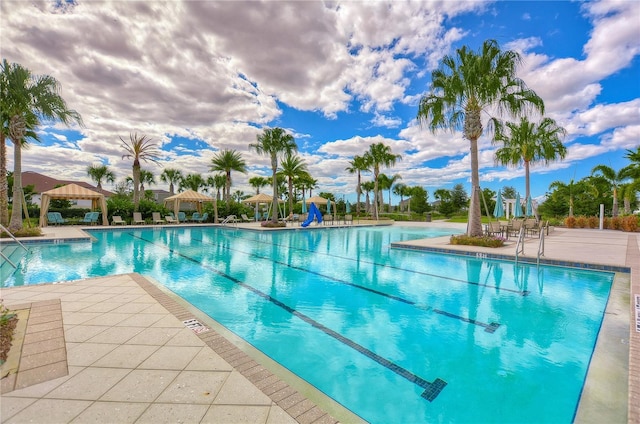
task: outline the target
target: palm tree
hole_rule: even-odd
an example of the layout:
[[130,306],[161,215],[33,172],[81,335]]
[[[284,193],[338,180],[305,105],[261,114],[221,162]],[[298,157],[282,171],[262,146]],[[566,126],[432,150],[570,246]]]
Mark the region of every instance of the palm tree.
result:
[[148,186],[155,184],[155,177],[152,172],[147,170],[141,169],[140,172],[140,190],[143,194],[145,190],[145,184]]
[[394,165],[399,160],[401,160],[401,155],[393,154],[390,147],[382,143],[378,143],[370,145],[369,149],[364,155],[366,161],[369,165],[369,168],[373,170],[374,178],[374,214],[375,219],[379,220],[379,208],[382,209],[382,199],[379,200],[379,192],[378,186],[379,182],[378,178],[380,173],[380,167],[383,166],[388,168]]
[[[16,63],[10,64],[5,58],[2,63],[0,82],[0,114],[2,121],[0,128],[0,133],[3,137],[3,143],[2,154],[6,154],[4,147],[4,138],[8,137],[14,144],[14,159],[13,208],[9,228],[10,232],[22,229],[22,209],[21,204],[24,198],[21,175],[22,148],[29,137],[39,142],[34,130],[43,120],[60,121],[67,125],[76,122],[82,125],[82,120],[80,116],[75,110],[69,109],[66,103],[59,93],[60,85],[56,79],[47,75],[35,76],[27,69]],[[3,170],[0,185],[3,190],[6,185],[6,170]],[[8,204],[8,191],[1,190],[0,194],[4,196]],[[1,160],[6,168],[6,161],[3,156]]]
[[299,186],[302,191],[302,195],[305,196],[308,189],[310,198],[312,195],[312,190],[318,187],[318,181],[311,176],[308,172],[302,172],[297,178],[296,184]]
[[281,168],[280,175],[285,176],[287,180],[288,192],[289,214],[293,213],[293,202],[294,198],[293,193],[293,184],[294,178],[300,176],[303,172],[307,172],[307,166],[303,159],[299,155],[291,153],[286,154],[281,163]]
[[502,142],[503,146],[496,151],[495,155],[497,162],[506,165],[512,165],[516,166],[523,163],[525,168],[526,199],[530,197],[530,165],[540,162],[547,164],[559,158],[565,159],[567,151],[561,140],[566,134],[566,130],[559,126],[552,118],[545,118],[538,124],[532,123],[524,116],[518,124],[507,122],[505,132],[502,127],[496,131],[493,142]]
[[549,189],[557,190],[559,194],[568,198],[569,204],[569,212],[568,216],[573,218],[574,212],[574,195],[573,197],[574,189],[574,181],[572,178],[569,183],[570,184],[566,184],[559,180],[554,181],[549,185]]
[[365,194],[365,213],[369,213],[370,209],[370,197],[369,193],[374,190],[375,190],[375,185],[376,185],[374,181],[367,181],[360,184],[362,190]]
[[349,163],[349,167],[345,168],[350,174],[357,173],[357,183],[356,190],[357,196],[356,211],[359,216],[360,212],[360,197],[362,193],[361,182],[361,172],[369,171],[368,164],[365,157],[355,155]]
[[161,181],[166,182],[164,183],[169,183],[169,191],[172,196],[174,193],[174,184],[179,183],[182,177],[182,174],[180,170],[168,168],[165,168],[160,176]]
[[102,180],[112,183],[115,181],[115,174],[109,170],[107,165],[97,165],[91,165],[87,167],[87,173],[92,180],[96,182],[98,189],[102,189]]
[[396,174],[392,176],[391,177],[387,176],[387,184],[388,184],[386,188],[389,190],[389,212],[391,212],[391,199],[392,189],[396,181],[402,179],[402,175]]
[[404,195],[406,191],[406,185],[402,183],[399,183],[394,186],[393,191],[394,194],[400,197],[400,201],[398,209],[399,212],[402,212],[402,206],[404,198]]
[[613,218],[618,216],[618,188],[628,177],[627,170],[624,168],[617,172],[611,167],[604,165],[597,165],[592,170],[592,176],[601,176],[609,185],[612,189],[613,203],[612,214]]
[[248,181],[251,186],[256,190],[256,194],[260,194],[260,190],[261,188],[269,185],[269,181],[267,178],[260,176],[256,176],[255,177],[251,177]]
[[183,191],[185,189],[189,189],[197,192],[201,188],[206,186],[205,180],[203,178],[200,174],[188,174],[180,180],[179,187],[179,191]]
[[297,146],[292,135],[286,133],[282,128],[277,127],[272,129],[267,127],[262,134],[257,136],[257,143],[253,143],[248,146],[259,154],[270,156],[272,172],[273,200],[273,209],[272,222],[275,223],[278,221],[278,183],[277,179],[278,157],[285,155],[297,150]]
[[218,171],[224,172],[226,176],[226,182],[224,196],[225,202],[229,203],[231,196],[230,190],[232,181],[231,178],[231,171],[235,171],[243,173],[246,173],[246,164],[240,153],[234,150],[224,149],[214,155],[211,162],[212,164],[210,170],[215,172]]
[[225,174],[216,174],[208,180],[208,185],[215,189],[216,191],[216,200],[218,201],[222,200],[221,197],[220,192],[222,188],[223,190],[226,186],[227,179]]
[[[421,99],[417,116],[418,120],[433,132],[441,128],[453,131],[462,130],[464,136],[470,143],[471,179],[472,189],[469,215],[468,236],[479,236],[483,234],[479,196],[478,138],[484,133],[481,118],[481,112],[487,113],[495,109],[500,113],[505,112],[519,116],[531,108],[544,112],[544,102],[534,91],[530,90],[522,80],[516,77],[516,68],[521,61],[520,55],[513,51],[501,51],[496,40],[486,40],[477,54],[465,46],[457,50],[456,57],[445,55],[439,68],[432,72],[432,81],[431,92]],[[490,117],[489,127],[500,127],[500,120],[496,117]]]
[[128,142],[121,137],[122,146],[127,153],[122,155],[122,159],[129,158],[129,159],[133,158],[133,189],[134,211],[138,211],[140,195],[141,166],[140,161],[150,161],[159,164],[159,159],[160,151],[156,144],[152,143],[151,139],[145,135],[139,137],[136,133],[130,134]]

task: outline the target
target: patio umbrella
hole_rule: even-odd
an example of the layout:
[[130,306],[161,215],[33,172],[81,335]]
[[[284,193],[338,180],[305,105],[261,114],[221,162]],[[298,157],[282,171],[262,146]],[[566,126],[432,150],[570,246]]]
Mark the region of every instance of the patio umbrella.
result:
[[302,212],[303,214],[307,213],[307,207],[305,199],[305,196],[303,192],[302,201]]
[[346,202],[346,206],[345,208],[346,214],[350,214],[351,210],[350,209],[350,204],[348,200]]
[[329,200],[327,200],[327,214],[330,214],[331,212],[331,201]]
[[517,193],[514,206],[514,214],[513,216],[517,218],[523,216],[521,203],[521,199],[519,193]]
[[497,194],[496,201],[496,203],[493,214],[496,218],[504,217],[505,213],[504,209],[502,196],[501,194],[501,190],[499,190]]
[[530,196],[528,196],[526,202],[526,216],[533,216],[532,200]]

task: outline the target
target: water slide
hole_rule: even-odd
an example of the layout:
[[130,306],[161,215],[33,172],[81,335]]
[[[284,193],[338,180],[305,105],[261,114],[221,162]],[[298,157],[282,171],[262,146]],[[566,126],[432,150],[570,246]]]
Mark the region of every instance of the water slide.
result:
[[315,203],[312,202],[309,207],[309,210],[307,219],[302,223],[301,224],[302,227],[306,227],[311,223],[313,222],[314,218],[314,216],[317,220],[319,225],[322,221],[322,215],[315,204]]

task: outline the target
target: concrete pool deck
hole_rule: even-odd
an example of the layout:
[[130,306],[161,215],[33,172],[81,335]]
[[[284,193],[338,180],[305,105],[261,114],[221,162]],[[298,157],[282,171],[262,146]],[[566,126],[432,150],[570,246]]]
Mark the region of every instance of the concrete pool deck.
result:
[[[14,374],[2,380],[1,422],[196,422],[305,423],[358,422],[359,418],[285,372],[178,297],[137,273],[56,284],[2,289],[2,297],[7,306],[25,311],[28,323]],[[635,330],[634,295],[640,295],[640,237],[633,233],[557,228],[546,238],[544,259],[618,269],[630,269],[631,273],[617,272],[616,277],[576,417],[576,422],[640,422],[640,333]],[[448,236],[405,243],[414,248],[477,255],[513,256],[516,250],[512,240],[507,247],[492,249],[448,245]],[[46,227],[46,238],[67,240],[87,237],[80,227]],[[430,223],[397,223],[403,225],[464,229],[464,225],[434,222]],[[524,257],[537,257],[538,239],[527,239]],[[238,224],[239,228],[261,229],[257,223]]]

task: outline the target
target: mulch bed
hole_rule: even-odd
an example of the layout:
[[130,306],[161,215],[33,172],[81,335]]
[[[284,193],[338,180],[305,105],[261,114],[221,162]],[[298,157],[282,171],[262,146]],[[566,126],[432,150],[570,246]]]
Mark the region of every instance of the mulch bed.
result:
[[17,316],[13,316],[1,325],[0,326],[0,364],[5,362],[8,356],[9,351],[11,347],[14,331],[17,325],[18,320]]

